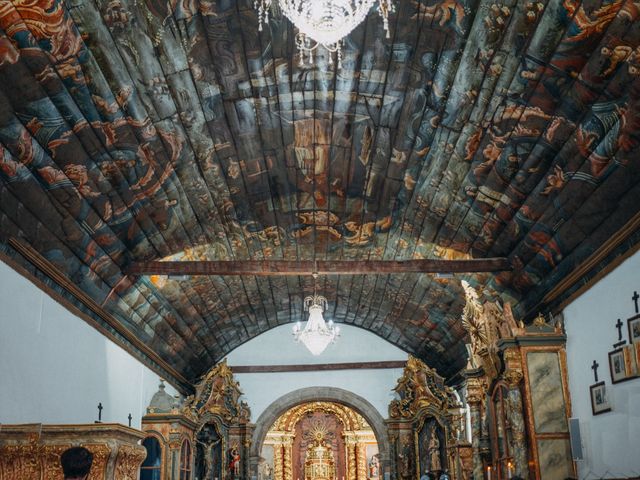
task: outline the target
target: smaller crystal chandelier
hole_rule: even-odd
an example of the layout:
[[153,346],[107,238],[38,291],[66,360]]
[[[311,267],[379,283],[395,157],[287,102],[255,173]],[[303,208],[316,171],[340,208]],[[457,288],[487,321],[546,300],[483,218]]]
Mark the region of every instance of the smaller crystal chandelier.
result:
[[[309,64],[313,63],[314,52],[321,44],[329,53],[329,63],[333,64],[333,54],[336,54],[339,69],[342,62],[342,40],[363,21],[374,4],[376,0],[254,0],[254,8],[258,11],[259,31],[268,22],[268,10],[274,2],[289,20],[298,28],[299,32],[296,36],[296,43],[300,56],[300,66],[304,65],[304,57],[307,57]],[[394,5],[391,0],[377,0],[379,12],[383,20],[383,25],[387,38],[390,38],[388,17],[394,10]]]
[[313,355],[320,355],[326,348],[331,343],[336,341],[340,334],[340,328],[334,325],[331,320],[326,324],[323,316],[323,312],[327,305],[326,297],[315,294],[312,296],[307,296],[304,300],[304,307],[305,311],[309,311],[309,318],[303,330],[299,321],[293,326],[293,334],[296,341],[302,342]]

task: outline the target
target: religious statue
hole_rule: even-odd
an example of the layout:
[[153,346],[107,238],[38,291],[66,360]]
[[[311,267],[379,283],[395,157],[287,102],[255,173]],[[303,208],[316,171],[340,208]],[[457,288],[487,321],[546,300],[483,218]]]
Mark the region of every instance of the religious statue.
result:
[[[221,443],[221,439],[210,428],[203,428],[196,437],[196,441],[198,445],[198,449],[201,453],[198,457],[200,461],[196,468],[203,480],[213,480],[217,475],[215,474],[216,454],[216,447]],[[203,461],[205,465],[201,465]]]
[[241,459],[238,447],[237,445],[233,445],[229,450],[229,461],[228,466],[229,472],[232,477],[238,477],[240,474],[240,461]]
[[369,468],[369,478],[372,479],[378,479],[379,475],[379,457],[376,453],[376,455],[373,455],[370,461],[368,466]]
[[442,470],[440,458],[440,444],[435,427],[432,431],[431,437],[429,441],[428,448],[429,463],[430,471],[438,471]]

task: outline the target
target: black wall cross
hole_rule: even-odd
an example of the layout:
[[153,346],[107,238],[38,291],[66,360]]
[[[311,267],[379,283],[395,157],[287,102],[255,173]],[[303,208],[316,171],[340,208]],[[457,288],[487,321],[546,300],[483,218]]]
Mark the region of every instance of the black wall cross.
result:
[[598,374],[597,372],[599,365],[596,361],[597,360],[593,360],[593,364],[592,364],[591,368],[594,372],[595,383],[599,382],[598,381]]
[[94,423],[101,423],[101,418],[103,407],[101,403],[100,401],[97,407],[98,409],[98,420]]
[[638,301],[640,298],[640,296],[637,291],[634,291],[634,295],[632,297],[633,302],[634,300],[635,314],[640,313],[639,310]]
[[620,318],[615,325],[618,330],[618,341],[621,341],[622,339],[622,326],[624,325]]
[[127,419],[128,417],[128,426],[131,427],[132,417],[131,413],[129,413]]

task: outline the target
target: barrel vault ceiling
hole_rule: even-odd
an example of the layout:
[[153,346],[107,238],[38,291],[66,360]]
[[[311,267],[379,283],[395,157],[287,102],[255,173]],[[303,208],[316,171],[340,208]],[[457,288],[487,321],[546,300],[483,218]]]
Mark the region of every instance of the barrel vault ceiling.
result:
[[451,377],[465,365],[465,333],[459,321],[464,302],[460,278],[470,281],[484,297],[511,302],[517,317],[525,319],[559,304],[613,260],[636,249],[640,208],[640,3],[628,0],[396,0],[389,40],[375,11],[346,39],[342,69],[330,64],[327,54],[319,50],[313,66],[299,64],[293,27],[275,10],[267,28],[260,32],[252,0],[0,0],[0,237],[3,258],[58,295],[123,346],[186,386],[234,348],[270,328],[304,318],[301,299],[313,291],[314,279],[307,276],[126,276],[127,269],[136,262],[159,260],[369,260],[507,258],[514,270],[440,278],[427,274],[405,273],[319,277],[316,288],[329,300],[328,317],[372,331]]

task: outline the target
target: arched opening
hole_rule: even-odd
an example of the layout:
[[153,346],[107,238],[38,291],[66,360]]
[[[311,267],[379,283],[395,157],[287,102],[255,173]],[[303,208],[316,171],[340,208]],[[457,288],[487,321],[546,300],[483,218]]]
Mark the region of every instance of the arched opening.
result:
[[258,467],[258,480],[285,480],[290,479],[313,480],[355,479],[362,480],[381,480],[378,444],[374,433],[367,421],[353,409],[345,405],[334,402],[319,401],[303,403],[288,410],[277,419],[268,431],[262,447]]
[[162,457],[163,453],[161,444],[157,437],[151,435],[145,438],[142,443],[147,451],[147,455],[141,466],[140,473],[140,480],[160,480],[162,473]]
[[180,480],[191,480],[192,466],[192,451],[191,444],[189,439],[185,438],[182,443],[180,453]]
[[[330,387],[311,387],[294,391],[281,397],[275,401],[261,414],[256,423],[251,445],[251,459],[252,475],[263,477],[264,472],[259,471],[260,466],[266,462],[262,456],[262,448],[272,427],[289,412],[293,412],[298,415],[302,412],[310,412],[314,411],[313,403],[325,404],[326,409],[331,410],[330,404],[336,405],[335,410],[350,411],[362,418],[372,434],[368,456],[366,454],[366,442],[361,442],[361,448],[365,448],[360,458],[360,469],[368,468],[369,461],[377,462],[380,477],[388,464],[390,448],[385,424],[383,419],[375,408],[366,400],[346,390]],[[364,457],[367,465],[363,467],[361,462]],[[338,474],[336,478],[340,478],[344,475]],[[375,442],[375,448],[371,447]],[[377,455],[374,461],[373,455]],[[303,406],[298,409],[294,407]]]

